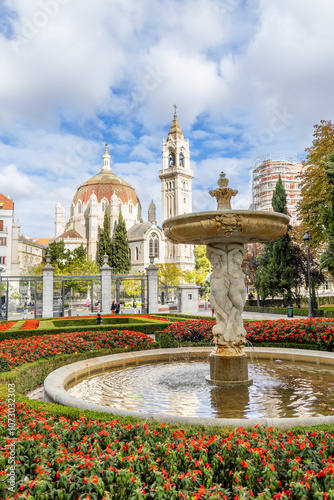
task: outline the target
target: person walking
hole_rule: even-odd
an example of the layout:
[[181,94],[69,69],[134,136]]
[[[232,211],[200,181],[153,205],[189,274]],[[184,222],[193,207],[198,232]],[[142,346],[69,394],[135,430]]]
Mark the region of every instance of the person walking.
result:
[[119,301],[116,305],[115,312],[115,314],[119,314],[120,310],[120,304]]
[[24,306],[23,315],[23,319],[27,320],[28,318],[28,306],[26,303]]
[[114,314],[115,312],[116,306],[115,301],[113,301],[111,307],[111,313]]

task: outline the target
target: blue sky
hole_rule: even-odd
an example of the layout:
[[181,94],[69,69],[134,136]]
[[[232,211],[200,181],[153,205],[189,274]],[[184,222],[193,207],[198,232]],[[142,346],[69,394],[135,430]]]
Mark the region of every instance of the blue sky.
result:
[[5,0],[0,2],[0,192],[15,199],[15,217],[21,223],[21,234],[33,237],[52,237],[54,233],[54,206],[59,199],[64,205],[68,217],[70,204],[78,186],[101,169],[105,139],[109,142],[113,171],[134,186],[141,201],[145,221],[151,198],[157,204],[158,220],[161,224],[159,169],[161,165],[162,141],[167,135],[173,116],[173,104],[177,104],[178,118],[185,137],[190,141],[191,165],[195,175],[193,183],[193,211],[215,209],[215,203],[208,193],[215,185],[221,171],[227,172],[231,186],[239,190],[233,208],[248,208],[251,202],[251,164],[256,157],[268,154],[283,153],[304,158],[305,148],[311,145],[314,124],[333,118],[334,68],[332,62],[334,50],[334,3],[330,0],[251,0]]

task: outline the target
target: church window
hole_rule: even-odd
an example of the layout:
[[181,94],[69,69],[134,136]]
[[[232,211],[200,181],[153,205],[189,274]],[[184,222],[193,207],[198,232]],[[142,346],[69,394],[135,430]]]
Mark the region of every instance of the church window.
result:
[[77,213],[80,214],[81,214],[82,210],[82,206],[80,200],[78,203],[77,209]]
[[131,262],[131,250],[129,247],[129,258]]
[[158,233],[151,233],[150,237],[149,238],[149,255],[158,258],[159,256],[159,238],[157,234]]
[[104,213],[107,208],[107,202],[108,201],[104,200],[102,202],[102,210]]
[[173,153],[170,153],[168,159],[168,163],[170,167],[175,165],[175,157]]
[[136,247],[135,252],[136,260],[139,260],[139,251],[138,247]]
[[129,212],[131,215],[133,211],[133,207],[131,202],[129,205]]
[[179,156],[179,165],[182,167],[184,167],[184,156],[182,152],[181,152]]

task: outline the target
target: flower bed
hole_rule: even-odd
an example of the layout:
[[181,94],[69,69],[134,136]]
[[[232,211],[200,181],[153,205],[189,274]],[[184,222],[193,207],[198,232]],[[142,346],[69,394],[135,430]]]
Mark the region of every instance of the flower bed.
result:
[[334,319],[328,318],[310,318],[299,320],[283,320],[251,322],[246,325],[247,335],[247,340],[253,343],[266,342],[282,343],[283,342],[305,344],[318,344],[328,350],[332,350],[334,346]]
[[211,320],[202,320],[196,321],[186,321],[176,322],[171,325],[164,330],[161,334],[167,334],[177,340],[181,342],[209,342],[213,339],[212,333],[212,329],[216,322]]
[[[245,327],[247,334],[246,339],[254,344],[259,343],[276,343],[309,344],[315,344],[327,350],[332,351],[334,347],[334,319],[316,318],[296,320],[277,320],[249,322],[245,323]],[[161,334],[167,334],[171,337],[180,342],[188,341],[191,342],[211,342],[212,338],[212,329],[215,324],[214,321],[200,320],[202,321],[191,321],[177,322],[165,329]]]
[[83,332],[66,333],[55,335],[49,335],[19,339],[11,339],[0,342],[0,371],[5,371],[10,369],[23,363],[33,362],[39,359],[54,356],[58,354],[91,351],[109,348],[119,348],[145,346],[154,342],[151,338],[144,334],[137,332],[114,330],[116,331],[105,331]]
[[37,329],[39,325],[39,320],[28,320],[22,325],[21,330],[26,330]]
[[[193,427],[186,430],[172,428],[167,425],[141,422],[131,423],[116,420],[100,421],[81,416],[77,418],[55,417],[46,412],[32,409],[25,404],[16,403],[16,463],[15,492],[1,496],[21,500],[29,497],[37,499],[51,498],[119,500],[138,499],[180,499],[205,500],[210,498],[231,500],[252,499],[314,499],[331,500],[334,493],[334,462],[332,457],[334,445],[334,433],[322,431],[296,433],[260,428],[246,430],[239,428],[233,432],[210,433]],[[1,453],[0,491],[7,485],[3,480],[8,470],[12,439],[8,439],[5,431],[0,438]],[[3,403],[0,407],[1,428],[6,429],[8,419],[8,407]]]
[[0,331],[6,331],[12,327],[12,326],[16,324],[17,321],[13,321],[15,322],[11,322],[1,323],[0,326]]

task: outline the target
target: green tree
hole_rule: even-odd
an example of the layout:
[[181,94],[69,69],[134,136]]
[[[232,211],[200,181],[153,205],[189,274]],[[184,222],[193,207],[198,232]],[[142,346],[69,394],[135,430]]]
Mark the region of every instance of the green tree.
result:
[[180,284],[183,280],[184,274],[180,266],[176,264],[169,263],[162,265],[158,265],[158,276],[165,285],[171,286],[175,286]]
[[301,175],[301,200],[298,208],[300,213],[300,217],[303,223],[304,229],[308,229],[312,235],[312,246],[316,247],[325,241],[325,236],[321,220],[320,208],[322,204],[326,206],[329,204],[329,186],[324,166],[324,162],[329,154],[334,150],[334,123],[330,121],[321,120],[320,124],[314,126],[313,142],[311,147],[306,149],[308,154],[304,162],[307,167]]
[[197,245],[194,247],[195,265],[195,269],[197,270],[201,270],[202,273],[206,272],[207,274],[209,271],[209,261],[206,256],[206,245]]
[[[135,280],[127,280],[123,281],[124,290],[128,297],[136,298],[141,296],[141,282],[140,278]],[[141,276],[139,272],[134,273],[139,276]]]
[[102,266],[104,262],[103,257],[105,254],[108,255],[108,265],[111,266],[113,265],[113,247],[112,240],[110,234],[110,227],[108,214],[106,209],[104,216],[103,230],[99,237],[99,241],[98,260],[99,265]]
[[[48,246],[46,250],[45,255],[48,254],[51,256],[51,265],[55,267],[60,269],[60,270],[64,268],[68,260],[70,255],[70,251],[65,249],[64,241],[58,241],[60,242],[52,241]],[[44,255],[43,259],[45,265],[46,260]]]
[[327,247],[321,256],[320,265],[320,270],[327,269],[330,275],[334,278],[334,150],[328,157],[326,162],[324,162],[323,166],[326,176],[328,187],[329,203],[325,206],[323,203],[320,207],[320,219],[327,242]]
[[[254,282],[255,287],[259,290],[263,299],[269,296],[282,295],[288,304],[292,304],[293,300],[293,290],[296,285],[294,273],[294,254],[292,250],[291,242],[288,229],[285,235],[274,242],[269,242],[264,245],[264,250],[259,259],[259,267],[256,273],[256,278]],[[275,212],[287,214],[287,210],[286,193],[280,176],[279,178],[272,199],[272,205]]]
[[114,271],[119,274],[126,274],[130,271],[131,267],[131,262],[129,256],[129,246],[127,236],[126,224],[121,213],[119,213],[118,223],[116,229],[115,234],[115,238],[113,248],[113,263]]

